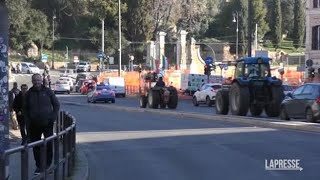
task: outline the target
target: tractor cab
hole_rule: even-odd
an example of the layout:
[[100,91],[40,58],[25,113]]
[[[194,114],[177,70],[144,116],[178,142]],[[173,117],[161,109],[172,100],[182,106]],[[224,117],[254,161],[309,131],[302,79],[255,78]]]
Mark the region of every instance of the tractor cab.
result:
[[251,57],[247,58],[244,58],[237,61],[235,71],[235,78],[237,78],[241,77],[245,79],[249,79],[247,78],[254,79],[264,79],[268,77],[271,77],[269,60],[270,61],[271,60],[270,58],[266,58],[260,57],[259,58],[255,57]]

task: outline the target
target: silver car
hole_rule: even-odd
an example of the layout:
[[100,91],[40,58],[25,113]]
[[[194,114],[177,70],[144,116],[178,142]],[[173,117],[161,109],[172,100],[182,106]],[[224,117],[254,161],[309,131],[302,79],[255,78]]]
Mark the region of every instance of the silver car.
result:
[[293,93],[288,93],[285,98],[281,104],[280,109],[280,119],[285,120],[290,120],[290,118],[303,118],[307,119],[308,122],[315,122],[320,119],[320,83],[307,83],[303,85],[294,90]]

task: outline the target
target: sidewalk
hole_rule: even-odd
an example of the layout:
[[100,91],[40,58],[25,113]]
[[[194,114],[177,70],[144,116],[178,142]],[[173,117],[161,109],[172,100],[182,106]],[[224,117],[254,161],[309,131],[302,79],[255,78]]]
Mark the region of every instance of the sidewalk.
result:
[[[88,178],[88,162],[86,157],[80,148],[77,147],[76,162],[76,164],[73,175],[70,179],[77,180],[87,180]],[[9,160],[10,165],[9,163],[10,180],[17,180],[21,179],[20,166],[21,162],[21,158],[20,153],[14,153],[16,154],[11,155]],[[19,130],[14,130],[10,129],[10,148],[18,147],[21,143],[21,139],[20,132]],[[33,152],[31,148],[29,151],[29,179],[38,179],[40,178],[32,178],[35,168],[35,164],[33,156]],[[47,179],[49,180],[53,180],[54,178],[53,174],[49,175],[48,175]],[[62,172],[62,169],[59,171]]]

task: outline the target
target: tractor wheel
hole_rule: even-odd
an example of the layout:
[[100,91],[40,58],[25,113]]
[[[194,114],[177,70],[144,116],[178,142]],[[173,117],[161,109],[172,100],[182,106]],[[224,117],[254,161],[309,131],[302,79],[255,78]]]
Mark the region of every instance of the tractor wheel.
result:
[[159,105],[160,100],[160,96],[159,91],[157,91],[149,90],[148,95],[148,107],[150,108],[157,109]]
[[139,100],[140,104],[140,108],[146,108],[147,104],[147,97],[142,95],[141,95]]
[[280,115],[280,106],[283,99],[283,95],[284,93],[282,87],[278,86],[274,86],[272,87],[271,88],[271,95],[269,96],[273,97],[270,99],[269,105],[268,103],[265,107],[265,111],[268,117],[276,117]]
[[232,115],[246,116],[249,108],[250,102],[250,97],[249,88],[247,87],[242,87],[236,83],[232,84],[229,95],[229,101],[231,109],[230,108]]
[[216,95],[215,105],[216,113],[217,114],[221,114],[225,115],[228,114],[229,108],[229,94],[228,96],[229,91],[223,90],[219,90]]
[[168,104],[168,108],[171,109],[176,109],[176,108],[178,104],[178,94],[176,89],[171,89],[170,92],[170,98]]
[[258,106],[254,104],[253,104],[251,105],[250,106],[250,112],[252,116],[260,116],[263,110],[263,107]]

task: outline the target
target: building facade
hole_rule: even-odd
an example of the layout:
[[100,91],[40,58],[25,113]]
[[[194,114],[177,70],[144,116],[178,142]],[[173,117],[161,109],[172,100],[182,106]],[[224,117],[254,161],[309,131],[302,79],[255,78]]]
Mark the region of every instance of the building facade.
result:
[[306,40],[305,59],[307,60],[311,58],[316,66],[320,66],[320,0],[307,0],[306,3]]

